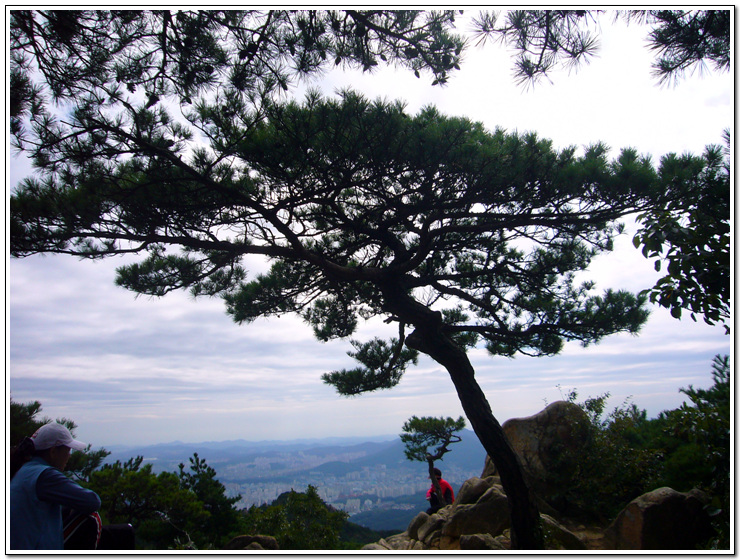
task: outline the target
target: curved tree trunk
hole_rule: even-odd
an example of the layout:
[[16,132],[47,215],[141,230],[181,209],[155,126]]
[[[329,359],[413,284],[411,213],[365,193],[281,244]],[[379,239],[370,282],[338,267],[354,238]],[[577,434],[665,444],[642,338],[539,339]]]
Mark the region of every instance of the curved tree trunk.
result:
[[501,426],[494,416],[485,395],[475,379],[474,369],[465,351],[443,332],[441,315],[416,301],[411,297],[391,288],[384,291],[387,308],[402,320],[415,326],[415,330],[406,339],[407,345],[429,356],[446,368],[452,380],[466,416],[484,448],[496,466],[506,495],[511,519],[511,530],[512,548],[526,550],[543,550],[544,542],[539,513],[536,507],[534,498],[525,480],[519,460],[508,441]]
[[522,468],[516,455],[505,436],[501,426],[494,416],[487,399],[474,378],[474,370],[465,352],[458,348],[449,338],[441,336],[435,340],[428,340],[424,337],[416,336],[417,331],[408,337],[407,343],[419,351],[427,354],[446,368],[452,379],[464,411],[481,443],[493,461],[500,475],[502,484],[507,497],[512,526],[512,548],[534,550],[543,549],[543,538],[539,515],[534,499],[524,478]]

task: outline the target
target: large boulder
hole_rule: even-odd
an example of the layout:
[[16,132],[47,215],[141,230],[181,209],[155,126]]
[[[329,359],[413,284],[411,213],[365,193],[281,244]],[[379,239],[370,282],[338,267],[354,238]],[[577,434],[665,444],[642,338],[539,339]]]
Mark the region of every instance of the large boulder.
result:
[[493,485],[473,504],[459,504],[453,505],[449,518],[442,529],[442,535],[457,537],[469,534],[487,533],[493,536],[499,535],[510,526],[510,517],[507,500],[502,488],[498,485]]
[[706,494],[696,489],[686,493],[681,493],[667,487],[663,487],[642,495],[631,502],[619,514],[612,524],[606,529],[606,539],[610,548],[620,550],[692,550],[711,537],[711,525],[705,507],[709,500]]
[[277,541],[273,536],[259,535],[243,535],[235,537],[229,541],[224,548],[224,550],[278,550],[279,546]]
[[417,528],[417,540],[424,542],[431,546],[435,538],[441,537],[441,530],[445,523],[450,506],[446,506],[428,517],[426,521]]
[[418,532],[421,527],[427,522],[430,516],[425,512],[419,512],[412,520],[407,528],[406,532],[411,539],[415,540],[419,540]]
[[[540,412],[532,416],[507,420],[502,427],[506,436],[520,460],[525,476],[535,493],[546,500],[558,494],[568,484],[570,473],[574,471],[573,467],[588,450],[589,419],[585,412],[576,404],[564,401],[558,401],[549,405]],[[495,465],[488,456],[481,478],[497,475]]]
[[491,477],[482,478],[474,477],[467,480],[463,483],[454,500],[454,504],[474,504],[494,485],[500,485],[500,477],[491,476]]

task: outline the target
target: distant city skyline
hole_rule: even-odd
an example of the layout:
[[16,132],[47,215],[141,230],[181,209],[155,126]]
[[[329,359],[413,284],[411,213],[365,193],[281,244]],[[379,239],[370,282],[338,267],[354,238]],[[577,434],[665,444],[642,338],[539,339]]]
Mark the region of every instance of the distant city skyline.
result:
[[[460,416],[463,412],[447,372],[425,356],[408,371],[397,388],[349,399],[340,397],[320,379],[322,373],[353,366],[347,341],[318,342],[303,321],[290,315],[238,326],[225,314],[223,302],[175,292],[160,299],[141,298],[114,285],[115,268],[132,260],[129,256],[93,262],[57,255],[7,260],[6,363],[8,396],[18,402],[41,401],[43,416],[71,418],[78,424],[77,438],[96,447],[181,441],[265,440],[397,434],[409,416]],[[648,28],[615,23],[603,16],[600,55],[574,72],[553,72],[552,80],[524,90],[511,77],[512,60],[498,44],[472,48],[445,88],[434,87],[409,73],[382,69],[372,75],[334,71],[289,93],[300,98],[310,85],[331,96],[337,88],[352,86],[370,98],[405,99],[410,114],[427,104],[435,104],[443,115],[464,115],[492,129],[535,131],[559,148],[606,142],[614,158],[627,145],[651,155],[656,165],[665,153],[701,153],[706,145],[722,143],[722,130],[734,124],[734,78],[730,73],[687,76],[673,87],[659,86],[651,73],[652,54],[644,43]],[[470,352],[476,375],[499,421],[535,414],[573,388],[584,398],[610,392],[609,408],[629,398],[652,417],[685,401],[680,387],[710,387],[712,356],[732,353],[732,340],[721,327],[672,318],[667,310],[651,306],[652,315],[639,336],[615,335],[587,348],[569,342],[558,357],[509,359],[488,356],[482,348]],[[632,245],[631,224],[611,255],[599,257],[582,277],[596,280],[599,291],[608,287],[638,291],[652,286],[660,276]],[[28,162],[11,154],[7,159],[10,190],[29,172]],[[361,327],[358,339],[393,335],[393,328],[376,319]],[[250,275],[265,270],[266,262],[253,257],[245,261]]]
[[[229,497],[241,496],[236,508],[247,508],[271,503],[284,493],[293,490],[303,493],[309,485],[314,486],[322,500],[335,508],[354,514],[365,511],[390,509],[410,511],[410,515],[426,508],[425,495],[429,486],[427,462],[411,461],[404,456],[401,439],[396,435],[382,441],[369,441],[363,438],[349,438],[342,443],[332,440],[299,440],[292,444],[270,441],[254,444],[242,441],[223,443],[165,444],[126,449],[114,448],[104,462],[126,461],[133,455],[142,456],[144,464],[151,463],[153,472],[176,472],[180,463],[186,464],[194,452],[215,470]],[[451,446],[450,452],[437,464],[456,493],[465,481],[483,473],[486,453],[472,431],[465,429],[458,433],[463,440]]]

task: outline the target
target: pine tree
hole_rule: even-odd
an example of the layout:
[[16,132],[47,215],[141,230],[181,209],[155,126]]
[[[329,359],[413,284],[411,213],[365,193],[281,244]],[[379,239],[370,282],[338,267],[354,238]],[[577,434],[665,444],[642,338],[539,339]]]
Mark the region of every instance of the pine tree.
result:
[[[177,289],[225,299],[228,313],[239,323],[286,313],[301,314],[320,340],[351,337],[362,319],[380,317],[397,326],[397,338],[354,343],[360,367],[328,373],[324,379],[346,395],[393,387],[421,351],[447,369],[471,426],[498,467],[511,508],[514,546],[533,549],[543,545],[538,514],[515,457],[478,383],[466,350],[480,343],[493,355],[553,355],[570,339],[589,344],[615,332],[637,332],[646,319],[645,297],[615,290],[596,295],[593,283],[576,284],[574,274],[587,268],[594,255],[610,250],[622,216],[657,208],[681,195],[694,177],[696,158],[687,158],[681,180],[668,184],[646,158],[628,149],[609,162],[605,145],[593,145],[579,155],[573,147],[558,151],[538,136],[486,131],[481,124],[442,116],[431,107],[409,116],[400,103],[372,102],[351,91],[332,101],[310,93],[304,103],[281,103],[274,94],[287,88],[290,79],[343,62],[369,69],[382,62],[431,73],[439,84],[458,66],[463,42],[450,33],[453,12],[348,11],[244,12],[15,11],[11,13],[11,129],[16,146],[30,154],[39,175],[25,179],[11,195],[10,250],[14,257],[51,252],[96,258],[127,253],[146,255],[141,261],[119,268],[117,283],[138,293],[160,296]],[[271,271],[249,279],[240,261],[248,254],[271,259]],[[52,100],[65,105],[65,116],[57,116]]]
[[[474,22],[479,43],[489,39],[500,40],[516,51],[514,70],[516,79],[525,84],[530,84],[549,77],[554,70],[564,67],[574,67],[594,57],[599,50],[598,31],[604,10],[511,10],[502,14],[498,12],[481,12]],[[658,55],[653,65],[655,75],[661,83],[672,82],[677,83],[687,72],[697,68],[704,68],[709,61],[717,72],[729,71],[731,58],[730,36],[732,12],[727,10],[623,10],[611,12],[613,20],[619,19],[649,27],[646,43]]]
[[[434,461],[442,460],[444,455],[450,451],[449,445],[460,442],[462,438],[454,433],[465,428],[465,421],[462,416],[455,420],[451,418],[418,417],[413,416],[403,425],[403,432],[400,436],[401,440],[405,445],[404,453],[409,461],[427,461],[429,477],[435,489],[440,504],[446,503],[440,484],[434,472]],[[428,451],[430,447],[435,447],[433,454]]]

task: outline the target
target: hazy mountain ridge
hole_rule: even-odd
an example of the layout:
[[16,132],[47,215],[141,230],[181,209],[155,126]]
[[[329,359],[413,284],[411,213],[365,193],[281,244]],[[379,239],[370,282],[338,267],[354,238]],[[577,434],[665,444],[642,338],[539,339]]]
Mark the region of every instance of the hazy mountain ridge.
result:
[[195,446],[199,448],[216,450],[232,448],[257,449],[288,448],[304,448],[340,446],[344,446],[369,442],[383,442],[393,440],[399,436],[393,434],[374,436],[357,436],[314,438],[301,438],[289,440],[258,440],[258,441],[242,439],[199,442],[183,442],[178,440],[154,444],[138,445],[114,445],[106,446],[106,449],[121,452],[139,449],[150,449],[191,447]]
[[[293,465],[277,471],[298,473],[303,470],[333,474],[345,473],[358,468],[384,465],[388,468],[417,469],[421,467],[420,463],[410,461],[405,457],[403,444],[398,436],[378,436],[372,437],[306,439],[266,441],[233,440],[218,442],[214,441],[194,443],[174,442],[142,446],[114,446],[106,447],[111,453],[104,462],[125,461],[132,457],[141,456],[153,465],[155,470],[176,470],[178,463],[186,463],[196,452],[221,474],[218,468],[236,464],[257,463],[265,465],[264,474],[268,476],[279,474],[268,465],[285,463]],[[450,451],[438,465],[442,468],[447,465],[467,470],[478,468],[482,470],[485,452],[474,433],[469,430],[462,430],[462,442],[450,446]],[[336,457],[350,457],[343,460]]]

